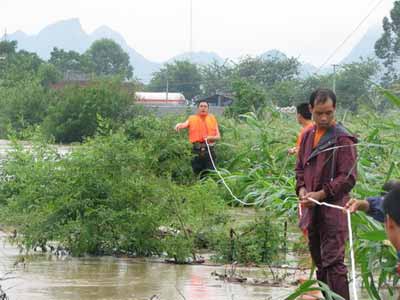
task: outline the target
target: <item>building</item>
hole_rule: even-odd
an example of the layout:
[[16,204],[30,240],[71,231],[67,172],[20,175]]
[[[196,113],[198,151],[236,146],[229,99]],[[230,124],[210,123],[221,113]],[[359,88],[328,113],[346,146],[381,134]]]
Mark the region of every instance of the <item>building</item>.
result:
[[206,101],[211,106],[223,107],[228,106],[232,104],[234,100],[233,98],[225,95],[219,94],[214,94],[214,95],[204,98],[199,98],[196,102],[202,101]]
[[136,97],[136,102],[144,105],[159,106],[171,106],[186,105],[186,100],[183,94],[179,93],[152,92],[137,92],[135,93]]

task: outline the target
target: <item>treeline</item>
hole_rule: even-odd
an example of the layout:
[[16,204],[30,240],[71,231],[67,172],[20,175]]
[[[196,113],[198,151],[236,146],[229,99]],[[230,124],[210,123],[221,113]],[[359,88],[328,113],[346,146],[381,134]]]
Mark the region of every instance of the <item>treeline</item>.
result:
[[[17,43],[13,41],[0,41],[0,102],[2,109],[0,113],[0,138],[12,134],[22,137],[28,136],[39,127],[45,134],[59,142],[81,141],[86,137],[92,136],[96,130],[99,118],[107,119],[115,127],[133,117],[137,108],[134,104],[134,91],[139,89],[150,91],[165,91],[167,80],[170,92],[182,92],[189,100],[218,93],[229,94],[235,99],[232,105],[226,110],[226,114],[232,116],[252,111],[260,111],[266,107],[275,106],[287,106],[306,101],[310,92],[317,87],[330,87],[334,80],[341,107],[355,111],[361,106],[382,108],[383,97],[375,93],[369,80],[377,74],[378,64],[371,60],[346,65],[338,69],[337,74],[300,76],[300,64],[297,59],[276,56],[260,57],[245,57],[236,62],[214,63],[204,66],[193,64],[187,61],[178,61],[164,66],[160,71],[156,72],[150,82],[146,85],[134,79],[128,55],[113,41],[105,39],[94,42],[84,54],[56,48],[52,51],[48,61],[44,61],[35,54],[22,50],[17,51]],[[80,86],[57,86],[57,83],[66,79],[71,82],[81,81]]]
[[[257,57],[245,56],[235,62],[227,60],[223,63],[214,62],[207,65],[199,65],[186,61],[177,61],[166,64],[158,71],[154,73],[150,81],[145,83],[136,78],[127,53],[114,41],[107,39],[96,40],[85,53],[54,48],[47,61],[39,58],[37,54],[18,49],[16,41],[0,41],[0,50],[0,137],[4,138],[11,134],[24,138],[39,128],[46,136],[54,138],[58,142],[82,141],[86,137],[92,136],[96,130],[99,118],[107,119],[114,128],[133,117],[138,108],[133,103],[135,90],[161,92],[166,90],[183,93],[188,100],[193,100],[219,93],[232,96],[234,102],[226,111],[227,116],[236,116],[250,111],[257,112],[272,106],[291,106],[307,100],[311,91],[319,87],[335,88],[341,108],[355,112],[362,109],[382,111],[391,106],[382,94],[376,92],[376,87],[381,85],[396,91],[399,84],[395,70],[395,63],[398,56],[393,49],[397,38],[389,32],[391,27],[395,26],[396,18],[392,20],[384,19],[389,29],[376,44],[377,55],[384,60],[383,68],[376,60],[368,59],[339,66],[334,73],[321,72],[306,74],[299,60],[279,53]],[[55,88],[60,81],[81,82],[80,87],[74,86]]]
[[[208,96],[216,93],[229,94],[236,98],[230,110],[231,113],[238,114],[258,110],[271,105],[284,107],[294,105],[308,100],[309,94],[318,87],[335,88],[342,107],[356,112],[360,106],[379,108],[385,99],[375,93],[371,81],[378,77],[379,65],[376,61],[370,59],[341,66],[336,73],[322,74],[318,73],[302,74],[301,63],[295,58],[289,58],[276,56],[258,57],[246,56],[237,62],[227,61],[223,65],[216,62],[205,66],[196,65],[186,61],[178,61],[165,65],[160,71],[156,72],[146,88],[150,91],[166,91],[167,80],[169,91],[183,92],[188,100],[198,96]],[[252,90],[256,93],[255,97],[243,97],[243,93],[248,94],[247,90]]]
[[[132,68],[129,64],[128,55],[116,44],[109,40],[101,40],[95,42],[83,55],[72,51],[54,49],[48,62],[42,60],[35,54],[23,50],[17,51],[17,42],[0,41],[0,107],[0,137],[5,138],[10,135],[14,135],[20,138],[28,138],[35,130],[41,130],[43,134],[57,142],[80,142],[86,137],[93,136],[101,120],[107,120],[111,128],[117,128],[126,121],[133,117],[137,108],[134,103],[135,82],[129,82],[122,84],[123,80],[132,77]],[[52,85],[63,79],[63,73],[71,70],[80,74],[92,74],[82,82],[83,86],[69,85],[57,87]]]

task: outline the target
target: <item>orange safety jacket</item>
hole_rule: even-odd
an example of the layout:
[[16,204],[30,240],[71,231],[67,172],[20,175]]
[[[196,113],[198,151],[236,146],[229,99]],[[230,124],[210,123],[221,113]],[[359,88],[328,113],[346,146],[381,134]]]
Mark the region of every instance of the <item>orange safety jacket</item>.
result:
[[218,131],[218,124],[216,119],[213,114],[208,114],[204,116],[198,115],[193,115],[188,118],[189,124],[189,139],[192,144],[198,142],[202,143],[205,142],[205,137],[210,136],[216,136]]
[[313,127],[313,125],[315,124],[311,123],[309,124],[304,127],[302,127],[298,135],[296,143],[296,147],[297,153],[300,147],[302,138],[305,132]]

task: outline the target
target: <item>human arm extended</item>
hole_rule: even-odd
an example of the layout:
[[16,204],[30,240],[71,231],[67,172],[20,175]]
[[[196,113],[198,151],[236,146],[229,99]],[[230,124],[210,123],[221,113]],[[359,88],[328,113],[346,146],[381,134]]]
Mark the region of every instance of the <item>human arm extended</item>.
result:
[[208,136],[207,135],[206,140],[210,142],[214,142],[218,140],[220,140],[221,136],[220,138],[220,133],[218,125],[217,124],[216,130],[216,134],[212,136]]
[[188,128],[189,126],[189,120],[184,121],[186,122],[181,123],[177,123],[175,126],[175,130],[178,132],[182,129]]
[[360,200],[352,198],[347,202],[345,207],[351,211],[352,213],[356,211],[363,211],[376,220],[380,222],[384,222],[385,215],[384,212],[382,205],[383,199],[382,197],[370,197],[365,200]]

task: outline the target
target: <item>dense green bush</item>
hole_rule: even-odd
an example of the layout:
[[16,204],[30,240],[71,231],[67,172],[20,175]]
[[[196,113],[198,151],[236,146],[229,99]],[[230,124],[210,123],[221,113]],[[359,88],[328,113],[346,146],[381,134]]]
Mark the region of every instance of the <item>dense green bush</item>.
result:
[[7,135],[15,133],[20,133],[30,127],[42,123],[47,113],[50,94],[41,84],[39,81],[29,78],[14,83],[13,86],[7,87],[2,87],[0,84],[0,104],[1,108],[0,113],[0,137],[5,138]]
[[66,143],[75,142],[81,142],[86,137],[93,136],[98,128],[99,122],[99,118],[109,120],[112,127],[116,127],[135,115],[134,95],[127,89],[121,88],[121,83],[116,80],[114,81],[103,81],[93,82],[86,86],[70,85],[56,92],[51,102],[48,110],[48,114],[44,121],[43,126],[44,132],[50,136],[53,136],[57,142],[62,142]]
[[266,107],[268,103],[267,100],[267,95],[265,91],[258,85],[249,81],[243,80],[235,80],[232,85],[235,100],[225,111],[226,116],[238,116],[238,115],[250,112],[256,112]]
[[[192,183],[195,179],[192,172],[190,161],[192,157],[191,146],[188,140],[185,132],[178,134],[175,132],[174,127],[177,121],[177,117],[170,117],[160,118],[153,115],[142,115],[129,120],[124,126],[127,136],[132,140],[140,144],[143,149],[145,149],[148,167],[158,176],[167,176],[177,183]],[[180,118],[184,119],[184,115]]]
[[254,221],[241,226],[235,230],[231,229],[230,232],[217,232],[212,240],[212,246],[217,252],[215,258],[219,261],[227,261],[231,262],[235,261],[239,263],[245,263],[270,264],[278,259],[278,254],[283,245],[283,232],[279,230],[278,226],[272,222],[273,218],[267,211],[262,218],[255,218]]
[[[108,254],[118,252],[127,252],[139,255],[160,254],[164,251],[180,260],[191,255],[194,250],[194,238],[207,227],[217,223],[222,212],[223,200],[218,196],[216,184],[212,181],[197,183],[189,187],[176,185],[166,176],[157,176],[153,174],[146,151],[137,142],[128,140],[124,134],[119,133],[108,136],[99,136],[74,149],[72,153],[62,158],[52,149],[43,145],[38,145],[29,151],[18,148],[10,154],[10,158],[4,166],[3,177],[11,179],[1,182],[2,223],[16,225],[23,240],[21,241],[28,249],[42,245],[51,240],[58,240],[76,255],[87,253],[94,254]],[[169,236],[165,240],[160,237],[160,225],[176,230],[179,234]],[[185,245],[177,255],[175,243],[183,240]]]

